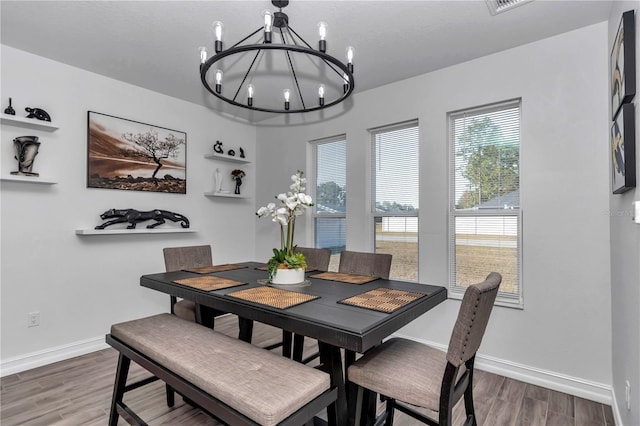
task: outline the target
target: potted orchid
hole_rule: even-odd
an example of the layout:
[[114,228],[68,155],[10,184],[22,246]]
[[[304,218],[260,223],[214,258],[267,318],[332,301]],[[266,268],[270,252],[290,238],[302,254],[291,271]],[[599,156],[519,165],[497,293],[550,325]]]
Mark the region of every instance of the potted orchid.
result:
[[303,176],[303,172],[299,170],[290,178],[293,182],[290,186],[291,191],[276,196],[280,206],[273,202],[264,207],[260,207],[256,213],[258,217],[272,216],[272,221],[280,224],[281,247],[273,249],[274,256],[268,262],[269,282],[275,284],[293,284],[303,282],[306,265],[305,257],[300,253],[295,253],[294,235],[296,218],[301,215],[307,207],[313,206],[312,197],[304,193],[306,180]]

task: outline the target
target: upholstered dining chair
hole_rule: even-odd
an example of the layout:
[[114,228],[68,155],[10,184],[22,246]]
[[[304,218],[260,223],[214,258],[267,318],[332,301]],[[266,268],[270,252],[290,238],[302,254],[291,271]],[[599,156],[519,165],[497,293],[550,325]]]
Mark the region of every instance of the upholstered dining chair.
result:
[[[463,397],[466,414],[465,425],[476,425],[472,391],[475,355],[481,343],[502,278],[499,273],[491,272],[482,283],[470,285],[465,292],[450,339],[447,353],[415,341],[399,338],[393,338],[366,353],[348,368],[348,381],[357,385],[355,424],[360,424],[363,407],[367,405],[364,391],[380,394],[386,402],[386,410],[378,420],[383,420],[382,416],[386,416],[386,425],[393,425],[394,408],[399,410],[424,423],[431,425],[451,425],[453,408],[459,400]],[[422,407],[437,413],[437,420],[419,412],[410,406]]]
[[[338,272],[352,274],[372,276],[385,279],[389,279],[392,260],[392,254],[360,252],[350,251],[341,251]],[[304,336],[298,335],[294,335],[293,359],[304,363],[308,363],[319,356],[319,352],[315,352],[302,360],[302,355],[304,344]],[[349,351],[345,354],[348,363],[355,359],[355,353]]]
[[[212,249],[210,245],[202,245],[198,246],[169,247],[163,249],[166,272],[178,271],[183,269],[205,267],[213,265]],[[196,321],[196,305],[194,301],[183,299],[178,301],[175,296],[170,296],[170,312],[183,319],[194,322]],[[203,316],[203,325],[213,328],[214,321],[214,317],[224,314],[224,312],[214,310],[205,307],[201,307]]]
[[[307,270],[327,271],[329,266],[331,255],[331,250],[329,249],[302,247],[296,247],[295,252],[304,254],[307,265]],[[285,357],[291,358],[292,354],[292,349],[297,349],[299,347],[300,354],[293,357],[295,360],[300,361],[302,356],[302,348],[304,343],[303,336],[296,335],[295,339],[299,342],[297,346],[293,344],[293,333],[283,330],[282,333],[282,341],[273,344],[266,347],[266,349],[273,349],[282,346],[283,348],[282,352]]]

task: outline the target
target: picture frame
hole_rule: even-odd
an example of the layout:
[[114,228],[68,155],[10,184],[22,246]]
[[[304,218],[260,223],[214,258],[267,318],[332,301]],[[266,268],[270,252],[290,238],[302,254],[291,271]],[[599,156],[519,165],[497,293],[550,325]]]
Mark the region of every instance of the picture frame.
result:
[[98,188],[186,194],[186,158],[187,136],[185,132],[96,112],[88,110],[87,119],[87,188]]
[[611,52],[610,62],[611,92],[610,94],[611,100],[612,121],[616,117],[622,105],[631,101],[635,95],[636,89],[635,27],[635,20],[634,9],[623,13]]
[[627,103],[622,106],[616,118],[612,124],[610,138],[611,136],[612,186],[612,192],[615,194],[621,194],[635,187],[636,183],[635,131],[635,109],[633,103]]

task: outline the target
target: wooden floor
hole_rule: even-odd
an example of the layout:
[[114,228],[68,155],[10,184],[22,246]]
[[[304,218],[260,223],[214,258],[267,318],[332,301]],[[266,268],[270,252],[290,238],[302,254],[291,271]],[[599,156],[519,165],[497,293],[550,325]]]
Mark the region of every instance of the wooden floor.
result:
[[[111,348],[97,352],[5,377],[0,380],[0,422],[1,426],[28,425],[62,425],[105,426],[107,422],[118,353]],[[518,425],[579,426],[609,426],[614,424],[611,407],[482,371],[476,370],[475,387],[475,404],[479,425],[496,426]],[[176,405],[170,409],[166,406],[164,384],[156,382],[126,394],[125,401],[151,425],[219,425],[216,421],[176,397]],[[254,343],[262,346],[279,340],[280,331],[262,324],[256,324],[254,330]],[[234,315],[216,319],[216,330],[232,335],[237,335],[237,320]],[[395,424],[399,426],[415,425],[419,423],[398,412]],[[130,378],[134,380],[149,375],[144,370],[132,364]],[[313,339],[305,339],[309,352],[314,350]],[[459,403],[456,412],[459,421],[462,408]]]

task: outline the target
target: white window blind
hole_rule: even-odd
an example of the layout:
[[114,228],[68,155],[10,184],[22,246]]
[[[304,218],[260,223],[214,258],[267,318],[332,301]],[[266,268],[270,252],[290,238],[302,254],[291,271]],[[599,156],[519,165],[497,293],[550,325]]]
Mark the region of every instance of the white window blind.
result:
[[500,272],[503,277],[497,303],[522,306],[521,275],[521,237],[520,180],[520,99],[492,105],[449,113],[450,173],[450,292],[452,296],[461,295],[468,285],[482,281],[490,271]]
[[314,142],[314,155],[315,175],[313,180],[315,184],[314,193],[314,222],[315,246],[321,248],[331,248],[334,253],[338,253],[346,248],[346,218],[345,220],[347,195],[346,174],[346,136],[337,137]]
[[390,277],[400,279],[418,281],[418,221],[419,199],[419,130],[417,120],[403,123],[371,130],[372,139],[371,190],[373,224],[375,231],[375,251],[379,253],[388,253],[393,255],[392,267]]

